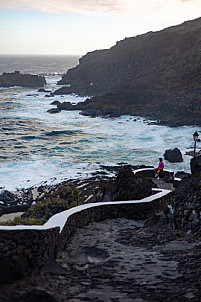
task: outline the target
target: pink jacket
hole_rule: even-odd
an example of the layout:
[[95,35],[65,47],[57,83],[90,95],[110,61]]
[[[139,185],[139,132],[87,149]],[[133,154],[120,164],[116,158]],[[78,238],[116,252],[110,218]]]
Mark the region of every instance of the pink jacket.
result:
[[163,162],[159,162],[157,170],[158,169],[164,169],[164,163]]

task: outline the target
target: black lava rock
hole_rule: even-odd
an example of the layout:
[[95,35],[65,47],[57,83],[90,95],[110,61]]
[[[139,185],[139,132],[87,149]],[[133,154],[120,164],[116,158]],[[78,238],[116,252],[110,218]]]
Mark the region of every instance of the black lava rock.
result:
[[163,155],[165,160],[168,160],[170,162],[182,162],[183,160],[181,151],[177,148],[173,148],[175,149],[170,149],[166,150],[164,154]]
[[124,166],[120,169],[116,179],[106,180],[102,180],[99,185],[99,189],[97,193],[97,199],[105,201],[109,201],[114,200],[114,201],[129,200],[138,200],[146,197],[151,195],[152,193],[152,188],[156,186],[151,180],[140,179],[135,176],[130,166],[126,165],[127,166]]
[[165,213],[169,224],[175,228],[190,232],[191,233],[195,233],[200,234],[201,230],[201,214],[200,216],[201,210],[201,174],[197,174],[193,175],[190,175],[182,179],[180,183],[175,192],[175,195],[171,203],[166,206]]
[[191,159],[190,165],[191,167],[191,173],[193,174],[200,173],[201,171],[201,155],[199,156],[197,156]]

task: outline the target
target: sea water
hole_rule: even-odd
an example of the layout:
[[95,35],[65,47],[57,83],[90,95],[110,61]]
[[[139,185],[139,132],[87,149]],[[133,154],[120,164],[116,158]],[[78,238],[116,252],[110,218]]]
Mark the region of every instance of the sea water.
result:
[[[165,160],[165,168],[175,171],[181,171],[190,172],[190,156],[184,154],[188,151],[193,150],[193,133],[201,129],[193,126],[173,127],[160,126],[140,117],[126,116],[105,119],[100,117],[93,118],[81,115],[79,111],[62,111],[57,114],[51,114],[46,111],[52,107],[51,102],[57,100],[62,101],[69,101],[75,104],[86,99],[75,95],[46,97],[47,93],[39,92],[32,88],[13,87],[9,88],[0,88],[0,188],[11,190],[44,184],[52,184],[64,180],[87,177],[93,173],[100,170],[101,165],[116,165],[123,162],[134,165],[157,165],[159,157],[163,156],[166,149],[180,148],[184,161],[180,163],[170,163]],[[0,56],[0,73],[19,70],[23,73],[44,74],[47,82],[44,88],[53,91],[58,88],[57,81],[61,79],[62,74],[78,63],[78,57],[66,56],[42,56],[38,57],[32,56],[25,57],[19,56]]]

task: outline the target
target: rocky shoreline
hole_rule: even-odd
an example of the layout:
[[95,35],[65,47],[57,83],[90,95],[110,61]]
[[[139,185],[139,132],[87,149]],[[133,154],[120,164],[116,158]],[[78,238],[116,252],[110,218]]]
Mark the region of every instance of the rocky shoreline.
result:
[[[130,115],[134,117],[139,116],[148,120],[154,120],[155,124],[173,127],[184,126],[188,126],[195,125],[201,127],[201,120],[199,112],[193,112],[189,111],[187,107],[180,108],[178,113],[177,99],[174,99],[175,105],[171,104],[170,99],[163,100],[159,100],[157,104],[140,104],[137,100],[135,105],[130,99],[125,96],[120,97],[120,95],[116,94],[108,94],[103,96],[90,98],[87,99],[83,102],[73,105],[69,102],[64,102],[54,101],[50,104],[57,106],[48,110],[49,113],[53,114],[61,112],[62,110],[69,111],[77,110],[81,111],[80,114],[92,117],[97,117],[108,118],[119,117],[123,115]],[[52,96],[55,95],[53,91]]]

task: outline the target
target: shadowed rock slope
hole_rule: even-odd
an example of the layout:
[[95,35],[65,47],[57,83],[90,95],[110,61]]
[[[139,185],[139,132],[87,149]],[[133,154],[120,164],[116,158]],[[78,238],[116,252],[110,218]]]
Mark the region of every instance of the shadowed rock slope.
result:
[[186,22],[180,25],[171,27],[158,32],[151,32],[117,42],[115,46],[107,50],[97,50],[86,55],[81,58],[77,67],[70,69],[58,84],[70,84],[70,87],[63,87],[54,93],[61,94],[75,93],[85,96],[93,96],[92,100],[88,100],[86,105],[75,108],[83,110],[84,114],[93,116],[102,115],[117,116],[124,114],[142,115],[147,117],[160,119],[163,124],[181,125],[182,124],[195,124],[200,125],[201,115],[201,54],[200,50],[201,40],[201,18]]

